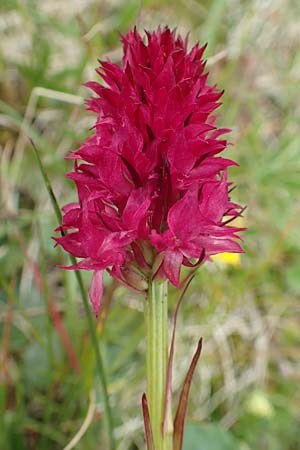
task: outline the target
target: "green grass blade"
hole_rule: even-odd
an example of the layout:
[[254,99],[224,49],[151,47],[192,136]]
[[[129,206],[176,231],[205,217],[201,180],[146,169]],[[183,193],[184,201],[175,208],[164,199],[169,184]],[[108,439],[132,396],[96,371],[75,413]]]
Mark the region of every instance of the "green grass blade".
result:
[[[114,450],[115,446],[113,432],[113,418],[108,395],[107,384],[103,361],[98,343],[96,329],[91,309],[90,308],[89,302],[80,272],[76,269],[75,274],[83,301],[92,343],[95,353],[97,370],[102,388],[103,392],[105,411],[109,441],[109,449]],[[33,141],[30,139],[37,161],[40,170],[47,190],[49,194],[53,208],[59,223],[61,223],[62,215],[49,178],[45,170],[37,148]],[[76,264],[76,258],[70,254],[70,257],[72,264]]]

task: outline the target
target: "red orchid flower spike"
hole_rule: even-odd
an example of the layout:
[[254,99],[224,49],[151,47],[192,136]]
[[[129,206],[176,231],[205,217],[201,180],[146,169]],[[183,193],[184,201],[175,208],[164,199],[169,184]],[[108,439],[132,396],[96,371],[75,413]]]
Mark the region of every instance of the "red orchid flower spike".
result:
[[227,140],[221,137],[230,130],[217,128],[214,112],[220,104],[221,91],[208,84],[202,57],[205,47],[195,46],[188,51],[188,42],[167,27],[146,33],[146,40],[135,29],[122,38],[124,54],[121,66],[107,61],[101,61],[97,72],[105,83],[93,82],[85,83],[96,93],[87,103],[89,108],[97,117],[92,136],[68,157],[74,160],[74,171],[66,175],[76,183],[78,201],[65,206],[63,220],[58,230],[64,230],[65,235],[55,239],[66,251],[81,259],[77,264],[65,268],[92,270],[94,274],[90,290],[90,297],[96,316],[99,311],[103,289],[103,271],[107,270],[111,275],[130,288],[140,292],[145,292],[152,277],[168,278],[175,287],[179,285],[181,267],[199,263],[218,253],[243,251],[238,241],[241,229],[224,223],[224,218],[240,215],[241,207],[230,200],[227,168],[236,163],[219,155],[227,147]]

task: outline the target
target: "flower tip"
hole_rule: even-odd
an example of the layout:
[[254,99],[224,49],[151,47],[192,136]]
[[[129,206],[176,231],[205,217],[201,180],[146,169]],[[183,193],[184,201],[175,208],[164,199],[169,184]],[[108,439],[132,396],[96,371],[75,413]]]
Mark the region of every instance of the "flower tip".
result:
[[[60,246],[60,238],[58,237],[53,237],[52,235],[51,239],[55,241],[55,243],[54,248],[56,248],[59,244]],[[57,227],[59,228],[55,229],[55,232],[57,232],[61,231],[61,227]]]

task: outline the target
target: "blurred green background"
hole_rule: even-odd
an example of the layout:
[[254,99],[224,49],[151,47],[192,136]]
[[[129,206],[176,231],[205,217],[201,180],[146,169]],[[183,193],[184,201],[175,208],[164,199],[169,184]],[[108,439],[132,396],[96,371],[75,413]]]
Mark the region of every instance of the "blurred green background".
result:
[[[177,27],[182,34],[191,31],[191,41],[208,42],[207,56],[210,81],[225,89],[219,124],[233,129],[227,155],[241,163],[229,173],[237,185],[232,197],[248,206],[246,216],[245,253],[239,261],[216,261],[200,269],[185,299],[179,319],[174,376],[175,400],[199,337],[204,336],[204,348],[192,387],[184,450],[300,450],[300,270],[299,259],[300,237],[300,129],[300,5],[298,0],[182,0],[172,1],[146,0],[142,2],[130,0],[2,0],[0,8],[0,157],[1,161],[0,234],[0,450],[107,449],[101,392],[94,370],[93,354],[84,313],[74,274],[57,269],[56,265],[67,262],[66,255],[53,247],[52,235],[56,220],[27,136],[34,138],[60,204],[75,200],[75,188],[63,175],[71,169],[71,162],[63,159],[86,135],[95,118],[85,112],[83,100],[90,95],[82,83],[93,78],[98,57],[120,62],[121,51],[118,32],[125,32],[136,23],[140,30],[156,27],[159,23]],[[118,286],[107,277],[105,303],[98,326],[99,340],[105,362],[119,450],[145,449],[140,404],[141,393],[145,390],[145,356],[143,299]],[[175,306],[177,292],[171,291],[170,320]],[[91,273],[84,273],[84,281],[88,287]],[[68,445],[75,435],[75,447]]]

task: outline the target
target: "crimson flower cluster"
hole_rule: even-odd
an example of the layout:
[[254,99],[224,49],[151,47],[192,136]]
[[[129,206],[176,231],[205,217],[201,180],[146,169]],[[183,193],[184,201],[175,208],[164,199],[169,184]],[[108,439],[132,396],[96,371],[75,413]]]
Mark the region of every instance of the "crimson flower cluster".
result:
[[90,82],[85,84],[97,94],[87,101],[88,109],[96,113],[97,117],[92,136],[67,158],[74,159],[74,171],[66,175],[76,183],[79,201],[63,207],[63,221],[58,230],[64,231],[64,235],[55,239],[65,250],[81,260],[78,264],[66,268],[94,270],[90,291],[90,298],[96,314],[99,310],[103,288],[102,276],[105,269],[122,283],[138,291],[147,291],[148,281],[154,277],[168,278],[178,288],[181,266],[195,266],[218,252],[243,252],[237,240],[240,229],[229,225],[229,221],[241,213],[241,207],[229,200],[230,184],[227,180],[227,167],[237,163],[218,156],[227,147],[227,141],[219,137],[231,130],[216,128],[216,116],[211,113],[218,107],[222,92],[207,83],[208,74],[204,72],[205,64],[202,58],[205,46],[200,48],[198,44],[188,51],[188,41],[166,27],[162,31],[160,26],[155,32],[147,32],[144,40],[136,29],[121,37],[124,51],[121,66],[102,60],[97,72],[106,83]]

